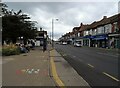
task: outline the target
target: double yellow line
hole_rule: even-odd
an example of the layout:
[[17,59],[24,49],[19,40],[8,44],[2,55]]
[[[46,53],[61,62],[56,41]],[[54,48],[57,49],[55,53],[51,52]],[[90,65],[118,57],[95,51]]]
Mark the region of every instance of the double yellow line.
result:
[[[65,88],[65,85],[64,84],[60,79],[57,73],[55,64],[54,59],[54,57],[50,57],[51,68],[52,74],[54,80],[60,88]],[[54,56],[54,51],[53,49],[50,53],[51,56]]]

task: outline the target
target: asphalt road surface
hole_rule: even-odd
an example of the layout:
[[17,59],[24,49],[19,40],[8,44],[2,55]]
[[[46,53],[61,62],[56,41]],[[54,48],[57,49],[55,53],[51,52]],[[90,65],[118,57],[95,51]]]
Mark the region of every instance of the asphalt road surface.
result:
[[114,86],[116,88],[116,85],[117,87],[119,82],[118,75],[118,56],[119,54],[117,52],[108,50],[95,48],[85,47],[75,47],[71,45],[62,45],[56,44],[55,47],[57,51],[63,55],[63,56],[78,73],[80,75],[88,82],[91,87],[102,86]]

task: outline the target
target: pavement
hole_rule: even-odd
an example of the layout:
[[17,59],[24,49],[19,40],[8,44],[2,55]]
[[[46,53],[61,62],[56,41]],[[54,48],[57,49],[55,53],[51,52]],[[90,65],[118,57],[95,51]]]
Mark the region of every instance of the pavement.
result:
[[3,70],[2,75],[2,85],[5,86],[55,86],[55,85],[52,79],[50,78],[49,73],[49,55],[48,51],[44,52],[41,52],[43,51],[39,48],[34,49],[36,50],[31,50],[29,53],[25,54],[10,56],[5,57],[1,58],[3,59],[2,72]]
[[29,53],[25,54],[16,55],[10,56],[6,56],[2,58],[2,86],[55,86],[53,87],[59,86],[63,88],[63,87],[70,86],[86,86],[90,87],[88,83],[80,76],[66,60],[54,49],[53,50],[49,44],[47,51],[43,52],[41,48],[39,47],[35,48],[35,50],[31,50]]
[[[89,85],[76,71],[72,68],[74,67],[70,67],[72,66],[62,57],[61,56],[56,50],[52,50],[51,53],[53,54],[49,56],[52,57],[54,57],[54,61],[56,68],[56,70],[60,80],[63,82],[64,86],[89,86]],[[59,86],[59,81],[58,84]],[[56,79],[55,81],[57,81]]]

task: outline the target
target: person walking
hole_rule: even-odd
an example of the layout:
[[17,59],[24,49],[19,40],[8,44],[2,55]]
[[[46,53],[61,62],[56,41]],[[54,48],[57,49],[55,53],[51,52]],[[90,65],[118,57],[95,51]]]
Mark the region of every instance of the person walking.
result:
[[43,51],[44,53],[47,49],[47,43],[45,38],[43,41]]

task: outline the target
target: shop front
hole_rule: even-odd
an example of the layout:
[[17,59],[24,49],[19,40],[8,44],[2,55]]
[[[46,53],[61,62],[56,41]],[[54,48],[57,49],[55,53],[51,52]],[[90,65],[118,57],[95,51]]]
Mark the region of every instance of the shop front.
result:
[[108,35],[106,34],[101,34],[103,35],[99,35],[91,36],[91,46],[94,47],[99,47],[104,48],[108,47]]
[[108,35],[109,41],[109,48],[119,48],[120,50],[120,34],[110,34]]
[[84,36],[83,39],[83,46],[89,46],[90,48],[91,44],[91,35],[87,35],[89,36]]
[[72,44],[72,39],[68,39],[67,42],[67,44]]

